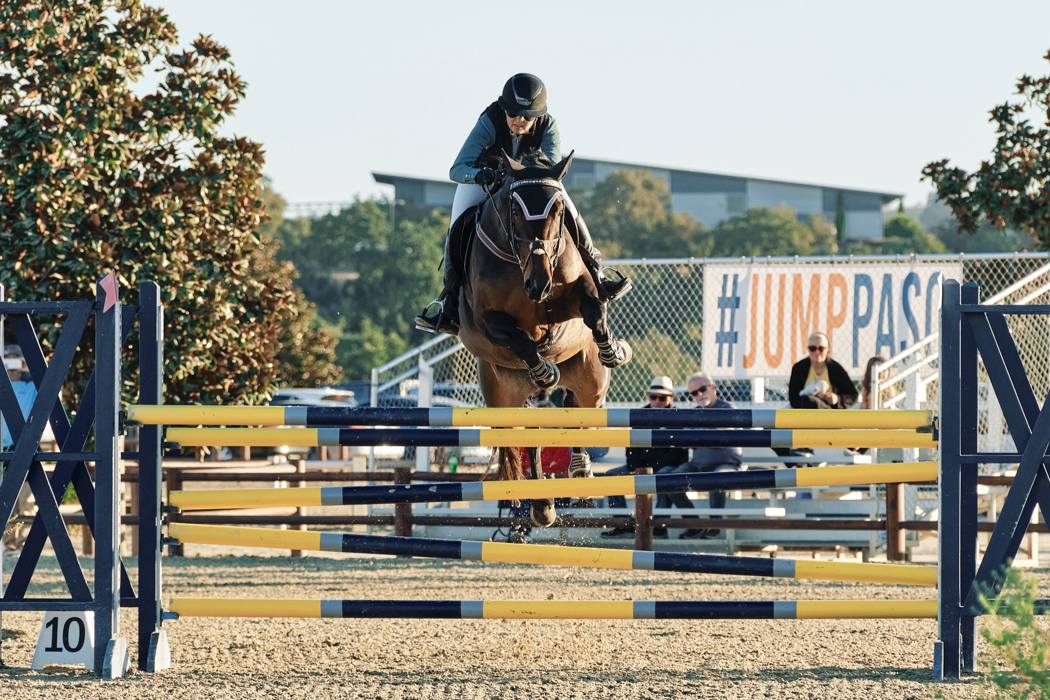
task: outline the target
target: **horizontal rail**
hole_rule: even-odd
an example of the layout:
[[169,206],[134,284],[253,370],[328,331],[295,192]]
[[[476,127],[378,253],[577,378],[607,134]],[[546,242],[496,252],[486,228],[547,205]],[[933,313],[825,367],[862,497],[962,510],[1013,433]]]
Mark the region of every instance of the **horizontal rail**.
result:
[[354,429],[332,428],[193,428],[172,427],[166,430],[166,440],[183,447],[230,446],[290,446],[307,447],[330,446],[371,446],[384,445],[430,447],[450,446],[469,447],[483,446],[492,447],[777,447],[790,448],[857,447],[934,448],[936,443],[932,432],[905,430],[800,430],[662,429],[609,428],[577,429],[519,429],[372,428]]
[[538,428],[747,428],[783,429],[901,429],[912,430],[931,427],[932,412],[911,410],[888,413],[871,411],[818,411],[798,409],[720,409],[540,408],[385,408],[250,406],[138,405],[129,405],[126,411],[128,419],[143,424],[186,425],[331,426],[413,426],[439,428],[445,427]]
[[334,600],[174,598],[167,611],[178,617],[336,618],[414,618],[477,619],[845,619],[936,618],[938,601],[934,600],[833,600],[811,601],[607,601],[600,600],[542,601]]
[[184,543],[348,553],[412,556],[483,562],[678,572],[857,582],[935,586],[937,578],[937,568],[911,565],[781,560],[766,558],[640,551],[602,548],[433,539],[217,526],[171,523],[168,527],[168,535]]
[[431,348],[440,344],[450,339],[443,336],[439,336],[426,341],[421,345],[394,358],[382,365],[373,369],[373,372],[384,372],[411,359],[415,358],[424,353]]
[[896,463],[859,466],[839,466],[802,469],[752,470],[744,472],[721,472],[542,480],[493,481],[382,486],[201,490],[177,490],[169,492],[169,505],[185,511],[261,507],[294,507],[549,498],[580,498],[755,488],[787,488],[874,483],[930,482],[936,480],[936,462],[918,462],[909,464]]
[[903,369],[898,373],[879,381],[881,385],[886,386],[901,381],[914,374],[920,371],[927,366],[939,359],[939,355],[933,354],[927,356]]

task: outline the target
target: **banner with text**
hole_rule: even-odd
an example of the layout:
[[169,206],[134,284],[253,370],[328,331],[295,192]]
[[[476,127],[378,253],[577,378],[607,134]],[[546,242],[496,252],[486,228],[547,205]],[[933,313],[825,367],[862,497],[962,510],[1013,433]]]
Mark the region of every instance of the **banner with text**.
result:
[[705,370],[714,377],[788,376],[794,363],[806,355],[807,335],[818,329],[829,337],[831,355],[853,376],[858,378],[870,356],[879,355],[888,358],[939,329],[940,285],[945,278],[962,279],[962,265],[954,263],[876,264],[861,262],[828,264],[707,264],[704,271],[704,304],[703,345]]

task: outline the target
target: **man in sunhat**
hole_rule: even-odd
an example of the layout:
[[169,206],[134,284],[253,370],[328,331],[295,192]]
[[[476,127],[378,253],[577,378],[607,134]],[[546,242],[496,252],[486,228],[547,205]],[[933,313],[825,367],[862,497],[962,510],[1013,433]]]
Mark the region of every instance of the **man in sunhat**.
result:
[[[675,467],[687,461],[689,456],[687,449],[670,447],[652,447],[650,448],[630,448],[626,450],[627,464],[608,470],[605,475],[620,476],[632,473],[639,468],[650,467],[654,473],[666,466]],[[642,408],[672,408],[675,395],[673,383],[667,375],[657,375],[651,380],[647,395],[648,403]],[[634,537],[634,525],[627,528],[614,528],[600,533],[603,538],[619,538]],[[610,508],[627,508],[626,498],[622,496],[612,496],[607,500]],[[654,528],[654,537],[667,538],[667,528]]]

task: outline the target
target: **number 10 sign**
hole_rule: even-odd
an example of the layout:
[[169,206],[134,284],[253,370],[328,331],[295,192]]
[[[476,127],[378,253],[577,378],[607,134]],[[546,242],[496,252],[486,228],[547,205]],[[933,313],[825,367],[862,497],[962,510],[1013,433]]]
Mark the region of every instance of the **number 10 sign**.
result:
[[46,666],[59,665],[83,665],[90,671],[94,666],[94,612],[86,611],[69,613],[51,612],[45,613],[32,662],[32,669],[41,670]]

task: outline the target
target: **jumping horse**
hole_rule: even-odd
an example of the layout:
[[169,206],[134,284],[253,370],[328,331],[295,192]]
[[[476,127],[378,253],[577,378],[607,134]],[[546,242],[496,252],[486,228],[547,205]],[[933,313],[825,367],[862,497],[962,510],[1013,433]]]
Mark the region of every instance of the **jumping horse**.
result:
[[[606,308],[574,242],[573,216],[566,216],[567,200],[562,182],[571,165],[573,154],[553,166],[537,156],[520,162],[501,152],[504,178],[488,195],[475,214],[459,298],[460,340],[478,360],[481,392],[488,407],[521,407],[535,394],[561,385],[566,391],[565,407],[600,407],[603,403],[610,384],[610,369],[626,364],[633,356],[629,344],[612,336],[607,320]],[[499,450],[499,479],[526,479],[518,449]],[[550,527],[556,518],[553,500],[536,500],[531,503],[531,520],[537,527]],[[590,475],[588,453],[576,447],[572,458],[574,474]]]

